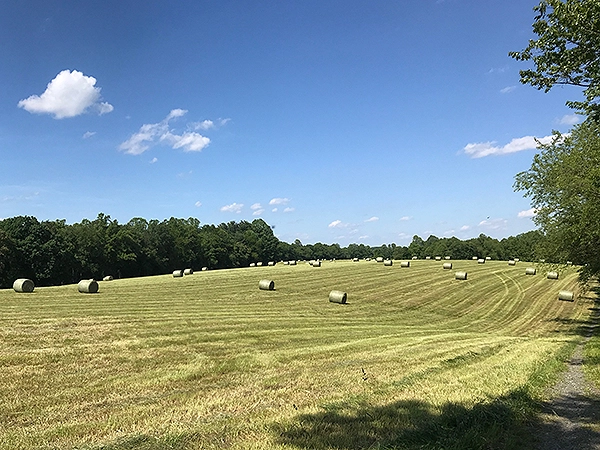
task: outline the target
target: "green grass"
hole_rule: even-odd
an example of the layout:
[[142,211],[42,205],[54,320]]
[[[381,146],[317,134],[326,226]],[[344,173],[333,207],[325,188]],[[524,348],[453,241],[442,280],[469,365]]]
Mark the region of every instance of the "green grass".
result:
[[[337,261],[315,269],[305,264],[203,272],[181,278],[166,276],[100,282],[100,294],[78,294],[76,286],[38,288],[31,294],[18,294],[10,290],[0,290],[0,449],[201,449],[526,448],[528,424],[533,421],[546,387],[556,379],[570,350],[580,341],[593,299],[582,298],[573,303],[556,300],[559,289],[577,290],[576,271],[562,273],[559,280],[547,280],[543,275],[525,276],[525,262],[510,267],[504,262],[453,261],[453,271],[443,270],[439,261],[411,261],[410,269],[367,262]],[[348,292],[348,305],[328,303],[328,294],[332,288]],[[275,279],[276,291],[259,291],[259,279]],[[456,270],[468,271],[468,281],[453,280]]]

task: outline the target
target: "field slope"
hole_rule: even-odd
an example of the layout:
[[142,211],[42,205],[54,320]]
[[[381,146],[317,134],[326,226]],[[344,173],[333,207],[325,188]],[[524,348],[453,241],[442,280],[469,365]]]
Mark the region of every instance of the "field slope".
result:
[[[527,448],[527,426],[534,418],[545,387],[554,381],[570,351],[580,342],[593,300],[582,295],[573,303],[556,300],[559,289],[577,290],[575,270],[561,273],[560,280],[548,280],[539,269],[537,276],[525,276],[525,262],[509,267],[506,262],[454,261],[453,271],[443,270],[439,261],[412,261],[410,269],[368,262],[337,261],[315,268],[305,264],[202,272],[176,279],[169,275],[100,283],[100,294],[79,294],[75,286],[38,288],[31,294],[18,294],[10,290],[0,290],[0,449],[206,449]],[[334,288],[348,292],[348,305],[328,303],[328,292]],[[274,279],[276,291],[259,291],[259,279]],[[466,282],[453,279],[456,269],[469,272]]]

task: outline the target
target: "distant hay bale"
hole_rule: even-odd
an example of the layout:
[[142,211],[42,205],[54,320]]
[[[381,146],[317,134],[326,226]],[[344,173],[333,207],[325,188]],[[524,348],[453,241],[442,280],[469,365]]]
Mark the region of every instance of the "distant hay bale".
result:
[[509,260],[508,263],[508,265],[513,266],[517,265],[516,264],[516,261],[514,260]]
[[104,277],[103,276],[103,281],[111,281],[113,280],[113,276],[109,275]]
[[366,261],[371,261],[371,259],[372,258],[368,257],[367,256]]
[[261,262],[257,262],[256,264],[257,266],[261,266],[264,264]]
[[293,266],[297,265],[297,262],[295,260],[291,260],[289,263],[289,265],[295,265]]
[[384,266],[391,266],[393,265],[393,261],[391,260],[385,260],[384,262]]
[[473,256],[472,259],[472,260],[477,261],[479,258],[477,256]]
[[412,260],[416,260],[419,258],[417,256],[413,256],[412,259]]
[[202,267],[201,271],[207,271],[208,269],[208,267]]
[[441,261],[442,260],[441,256],[436,256],[435,259],[437,261]]
[[192,268],[188,268],[184,270],[184,275],[191,275],[193,274],[193,270]]
[[275,289],[275,284],[273,280],[260,280],[259,283],[259,289],[262,290],[268,290],[270,291]]
[[289,265],[289,261],[284,261],[283,264],[285,265]]
[[352,261],[355,262],[359,262],[359,258],[353,258]]
[[34,291],[35,285],[33,281],[29,279],[24,278],[20,278],[20,279],[15,280],[13,284],[13,288],[15,292],[24,293],[30,293]]
[[460,271],[455,273],[455,279],[458,280],[466,280],[467,278],[467,272]]
[[256,265],[256,263],[252,262],[254,263],[250,263],[249,266],[250,267],[255,267]]
[[425,259],[427,260],[431,260],[431,257],[430,256],[426,256]]
[[176,270],[175,271],[174,270],[172,274],[173,276],[174,277],[183,277],[183,270]]
[[315,267],[321,267],[321,261],[319,260],[315,260],[317,261],[313,261],[312,266]]
[[489,261],[489,260],[493,259],[489,256],[488,255],[485,259]]
[[410,261],[401,261],[400,266],[402,268],[409,268],[410,266]]
[[443,269],[452,269],[452,263],[444,263],[443,265]]
[[376,262],[380,263],[384,261],[384,258],[382,257],[377,257],[376,260]]
[[329,294],[329,302],[331,302],[341,304],[345,304],[347,301],[347,293],[345,292],[340,291],[336,290],[332,290]]
[[540,261],[540,263],[544,263],[547,261],[544,259],[540,259],[539,263]]
[[547,273],[547,279],[557,279],[559,278],[559,274],[558,273],[554,271],[551,271]]
[[566,264],[570,266],[571,265],[573,264],[572,261],[567,261]]
[[452,258],[449,256],[445,256],[445,260],[449,260]]
[[477,263],[480,264],[484,264],[486,261],[487,260],[481,258],[477,260]]
[[269,263],[268,261],[268,266],[275,266],[275,262],[271,261]]
[[536,275],[536,268],[528,267],[525,272],[526,275]]
[[561,290],[560,292],[559,290],[558,298],[559,300],[568,301],[574,301],[574,293],[571,291]]
[[78,284],[78,291],[81,293],[97,293],[99,289],[99,285],[96,281],[92,279],[87,279],[89,280],[81,280]]
[[519,262],[521,260],[518,258],[514,258],[515,263],[516,262]]

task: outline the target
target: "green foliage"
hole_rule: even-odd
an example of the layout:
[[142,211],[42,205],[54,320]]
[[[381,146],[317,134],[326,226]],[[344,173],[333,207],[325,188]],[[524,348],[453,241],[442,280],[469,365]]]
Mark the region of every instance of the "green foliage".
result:
[[538,38],[530,41],[528,46],[522,52],[509,52],[510,56],[521,61],[533,61],[536,68],[520,71],[522,83],[531,85],[546,92],[556,85],[576,85],[584,88],[585,101],[573,101],[566,103],[571,107],[596,118],[600,118],[600,105],[597,101],[600,97],[600,2],[596,0],[543,0],[534,9],[537,13],[532,29]]
[[516,175],[515,190],[524,192],[537,212],[533,219],[545,236],[541,257],[564,263],[568,261],[582,265],[581,280],[585,282],[591,278],[600,275],[600,216],[600,129],[600,125],[593,121],[587,121],[573,128],[572,135],[563,135],[556,133],[552,142],[539,147],[541,152],[535,156],[531,168]]

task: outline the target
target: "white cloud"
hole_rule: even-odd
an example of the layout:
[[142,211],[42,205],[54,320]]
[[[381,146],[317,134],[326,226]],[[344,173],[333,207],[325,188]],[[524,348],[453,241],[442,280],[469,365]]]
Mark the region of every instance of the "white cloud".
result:
[[375,216],[374,216],[368,219],[364,221],[366,222],[375,222],[379,220],[379,218]]
[[412,216],[404,216],[399,219],[401,221],[408,221],[412,219]]
[[252,214],[254,216],[259,216],[266,210],[262,208],[258,209],[255,209]]
[[574,125],[580,122],[580,116],[576,114],[571,114],[573,115],[565,115],[560,119],[558,121],[559,124],[564,125]]
[[535,216],[537,212],[535,208],[530,208],[532,209],[520,211],[517,215],[518,218],[530,218]]
[[464,147],[463,151],[472,158],[479,158],[492,155],[503,155],[537,148],[538,141],[543,144],[549,144],[554,138],[553,134],[538,139],[533,136],[527,136],[513,139],[507,144],[501,147],[497,147],[496,142],[470,143]]
[[95,135],[97,133],[95,132],[87,131],[87,132],[83,134],[82,138],[85,139],[87,139]]
[[197,130],[199,129],[202,130],[208,130],[215,127],[214,121],[210,120],[205,120],[203,121],[192,124],[193,128]]
[[460,231],[466,231],[470,229],[471,227],[468,225],[463,225],[460,229]]
[[241,209],[242,210],[244,205],[242,204],[232,203],[234,204],[227,205],[220,208],[220,211],[224,212],[228,212],[241,213]]
[[505,229],[507,225],[508,221],[504,219],[500,218],[496,218],[498,219],[487,219],[482,221],[477,225],[480,227],[492,230]]
[[508,86],[504,88],[499,91],[503,94],[506,94],[512,92],[516,89],[516,86]]
[[295,208],[291,207],[286,207],[283,212],[286,213],[295,211]]
[[195,201],[195,206],[197,207],[201,207],[202,205],[203,204],[199,201],[197,201],[196,203]]
[[340,220],[336,220],[332,222],[327,226],[330,228],[341,228],[345,226]]
[[110,112],[115,108],[107,102],[101,102],[101,87],[95,87],[96,79],[76,70],[62,70],[54,79],[49,82],[45,91],[40,95],[33,95],[18,102],[18,107],[22,108],[31,113],[50,114],[56,119],[70,118],[83,114],[89,109],[94,109],[101,115]]
[[150,162],[150,164],[153,164],[157,162],[158,160],[158,158],[154,157]]
[[270,200],[269,205],[285,205],[291,201],[287,198],[274,198]]
[[175,134],[169,128],[169,122],[173,119],[181,117],[187,113],[187,110],[179,109],[174,109],[160,122],[152,124],[144,124],[137,133],[135,133],[127,140],[120,144],[119,149],[128,154],[135,155],[141,154],[147,150],[152,146],[162,142],[166,143],[174,149],[182,148],[184,152],[197,152],[202,150],[210,144],[210,139],[195,132],[186,132],[182,134]]
[[255,203],[249,207],[253,210],[257,210],[262,209],[262,207],[260,203]]
[[276,207],[272,209],[272,212],[277,212],[278,210],[278,208]]

